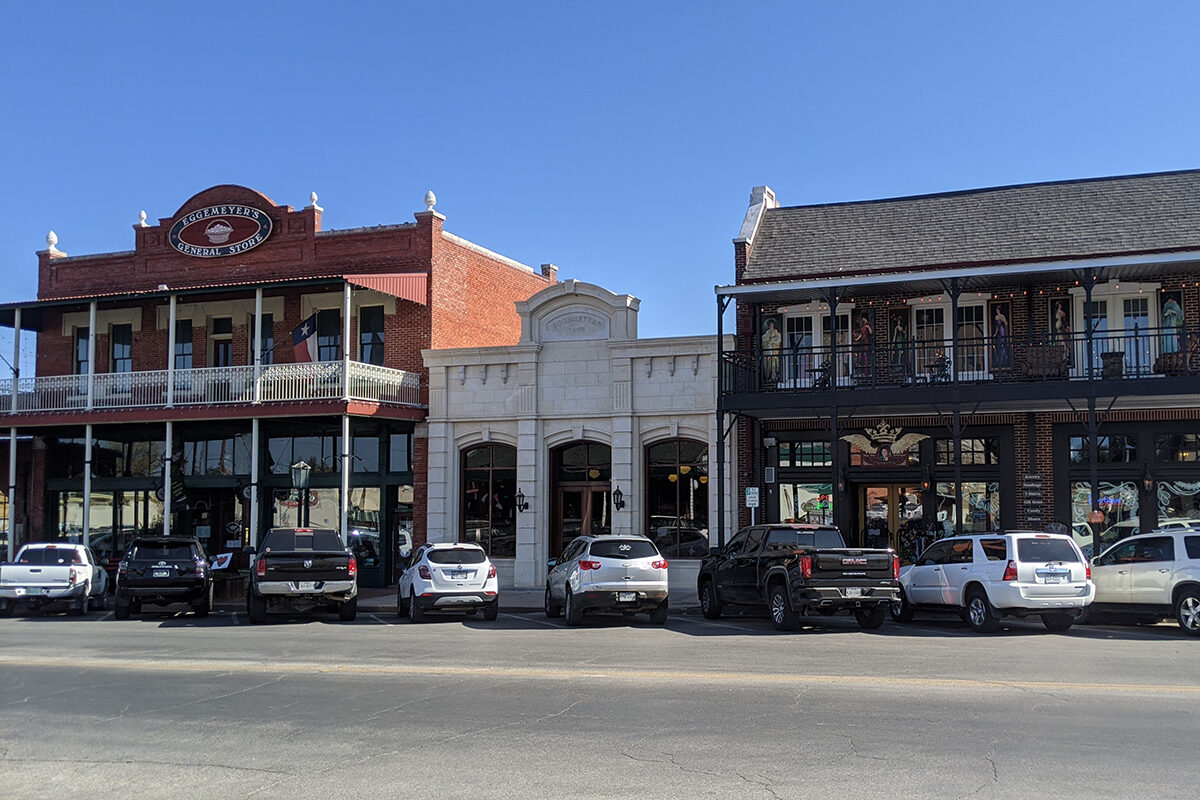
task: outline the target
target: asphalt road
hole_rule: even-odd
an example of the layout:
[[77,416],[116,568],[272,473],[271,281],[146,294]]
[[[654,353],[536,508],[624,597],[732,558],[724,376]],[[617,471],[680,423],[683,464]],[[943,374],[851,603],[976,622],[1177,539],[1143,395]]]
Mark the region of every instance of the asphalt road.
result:
[[997,635],[977,636],[956,620],[861,632],[850,618],[824,619],[794,634],[776,634],[765,619],[672,617],[665,629],[619,617],[592,620],[577,630],[537,614],[503,614],[497,622],[451,619],[418,626],[378,613],[349,624],[301,617],[250,627],[243,616],[217,614],[207,620],[153,611],[123,623],[97,614],[80,620],[56,615],[0,620],[0,794],[7,798],[78,797],[600,798],[1195,797],[1200,780],[1196,746],[1200,720],[1200,644],[1173,627],[1078,627],[1063,635],[1048,634],[1038,623],[1014,622]]

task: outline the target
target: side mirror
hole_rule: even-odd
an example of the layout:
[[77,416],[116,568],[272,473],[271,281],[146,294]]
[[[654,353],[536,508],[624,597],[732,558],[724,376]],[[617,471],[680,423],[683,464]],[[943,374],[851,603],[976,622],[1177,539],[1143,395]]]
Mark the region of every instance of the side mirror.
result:
[[549,569],[552,569],[559,563],[557,558],[551,558],[546,562]]
[[248,545],[243,548],[243,553],[248,555],[252,555],[256,553],[256,548],[252,545]]
[[708,551],[710,556],[720,556],[722,552],[722,548],[717,546],[711,546]]

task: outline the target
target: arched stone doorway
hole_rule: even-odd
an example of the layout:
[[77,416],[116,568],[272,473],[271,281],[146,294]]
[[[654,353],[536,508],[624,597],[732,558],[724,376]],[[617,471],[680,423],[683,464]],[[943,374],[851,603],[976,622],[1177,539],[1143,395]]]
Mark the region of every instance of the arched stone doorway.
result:
[[551,454],[551,517],[549,551],[555,557],[577,536],[610,533],[612,524],[611,489],[611,448],[607,445],[592,442],[576,441],[555,449]]

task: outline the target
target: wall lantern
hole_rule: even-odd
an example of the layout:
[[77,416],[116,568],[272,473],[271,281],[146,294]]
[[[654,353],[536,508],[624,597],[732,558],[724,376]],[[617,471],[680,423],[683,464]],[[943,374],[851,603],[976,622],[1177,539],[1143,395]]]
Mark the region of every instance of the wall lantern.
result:
[[612,496],[614,508],[616,510],[622,510],[625,506],[623,494],[619,486],[617,486],[613,492]]
[[529,510],[529,505],[523,492],[519,488],[514,498],[516,510],[523,512]]
[[1144,469],[1142,479],[1143,486],[1146,492],[1152,492],[1154,480],[1149,466],[1147,465]]
[[922,483],[922,490],[928,492],[933,488],[933,483],[930,469],[927,466],[923,472]]

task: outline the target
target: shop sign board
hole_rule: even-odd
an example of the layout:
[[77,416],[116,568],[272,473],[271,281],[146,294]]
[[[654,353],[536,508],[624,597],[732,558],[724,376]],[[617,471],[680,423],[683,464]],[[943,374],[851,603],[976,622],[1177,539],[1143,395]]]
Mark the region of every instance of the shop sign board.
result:
[[272,221],[269,215],[259,209],[239,204],[229,204],[203,208],[186,214],[174,223],[169,232],[169,240],[173,248],[185,255],[204,258],[220,257],[239,254],[256,247],[268,238],[272,229]]

